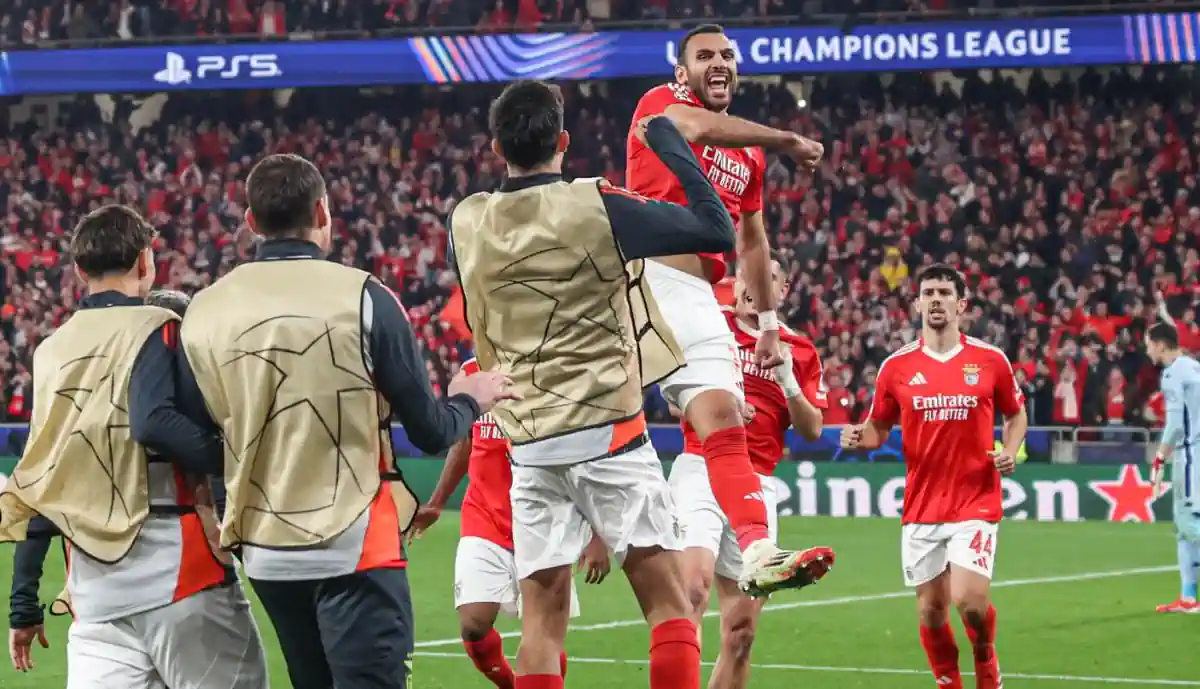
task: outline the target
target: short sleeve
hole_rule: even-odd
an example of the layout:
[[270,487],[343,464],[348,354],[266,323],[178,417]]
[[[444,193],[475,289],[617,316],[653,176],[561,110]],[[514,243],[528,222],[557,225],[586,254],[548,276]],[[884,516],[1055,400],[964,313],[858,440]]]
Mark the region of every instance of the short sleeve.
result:
[[749,183],[741,199],[741,212],[746,213],[761,212],[764,206],[765,155],[761,149],[752,149],[751,156],[751,171]]
[[634,124],[642,118],[665,113],[668,107],[675,104],[680,104],[698,107],[702,105],[688,86],[675,83],[666,83],[651,89],[644,95],[638,104],[634,120]]
[[899,420],[900,408],[895,396],[894,375],[894,363],[889,366],[889,362],[885,360],[878,373],[875,392],[870,410],[868,414],[868,418],[879,425],[892,426]]
[[793,352],[793,373],[796,379],[800,384],[805,398],[817,408],[822,410],[828,408],[827,389],[823,375],[823,368],[817,352],[810,346],[803,346],[791,345]]
[[996,406],[1005,417],[1011,417],[1017,414],[1024,408],[1024,396],[1016,379],[1014,371],[1006,355],[1001,352],[996,352],[997,368],[995,395]]

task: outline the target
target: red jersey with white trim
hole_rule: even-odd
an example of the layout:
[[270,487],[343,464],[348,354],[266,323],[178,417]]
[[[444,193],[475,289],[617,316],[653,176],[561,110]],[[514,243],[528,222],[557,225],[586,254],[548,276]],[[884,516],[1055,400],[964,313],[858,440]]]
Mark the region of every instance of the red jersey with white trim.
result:
[[[652,150],[635,136],[636,125],[643,118],[664,113],[668,107],[675,104],[703,108],[703,104],[687,86],[675,83],[668,83],[649,89],[636,106],[627,140],[626,188],[649,198],[687,205],[687,199],[680,182]],[[765,156],[761,148],[723,148],[692,143],[691,147],[705,172],[739,228],[741,214],[761,211],[763,207],[763,188],[765,173]],[[718,266],[709,277],[714,284],[720,281],[728,271],[723,254],[701,254]]]
[[[787,401],[771,370],[759,367],[754,361],[754,351],[761,333],[738,320],[734,311],[727,308],[722,310],[733,333],[737,344],[736,354],[744,376],[744,391],[747,402],[755,408],[755,414],[747,428],[747,443],[752,466],[757,474],[772,475],[784,452],[786,433],[791,424]],[[791,348],[793,371],[806,399],[819,409],[825,409],[828,404],[821,363],[817,352],[810,340],[785,328],[780,328],[781,343]],[[703,455],[702,445],[698,436],[688,423],[683,421],[684,453]]]
[[[478,419],[472,428],[472,447],[468,465],[468,484],[461,511],[460,535],[464,537],[479,537],[509,550],[513,549],[511,498],[512,473],[509,458],[510,444],[489,412]],[[469,376],[478,373],[480,369],[476,359],[471,359],[463,364],[463,369]]]
[[963,336],[959,346],[942,356],[928,352],[920,341],[905,346],[886,359],[880,369],[870,419],[887,425],[900,421],[906,477],[902,522],[922,524],[954,523],[975,520],[998,522],[1002,517],[1001,478],[989,453],[994,449],[995,411],[1007,417],[1017,414],[1025,402],[1008,358],[1001,350],[976,339]]

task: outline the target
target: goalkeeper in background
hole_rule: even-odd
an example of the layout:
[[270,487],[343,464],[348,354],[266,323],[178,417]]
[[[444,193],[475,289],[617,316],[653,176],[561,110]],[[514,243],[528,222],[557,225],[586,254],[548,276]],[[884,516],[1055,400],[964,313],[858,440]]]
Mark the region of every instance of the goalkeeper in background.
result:
[[1171,462],[1174,493],[1174,518],[1177,540],[1178,561],[1181,578],[1181,594],[1174,602],[1156,607],[1160,613],[1200,613],[1200,605],[1197,601],[1197,570],[1200,566],[1200,468],[1195,459],[1200,447],[1200,396],[1200,363],[1181,352],[1177,329],[1168,323],[1160,322],[1151,326],[1146,333],[1147,355],[1155,365],[1162,366],[1161,387],[1165,400],[1166,422],[1152,468],[1155,499],[1161,494],[1160,488],[1166,463]]

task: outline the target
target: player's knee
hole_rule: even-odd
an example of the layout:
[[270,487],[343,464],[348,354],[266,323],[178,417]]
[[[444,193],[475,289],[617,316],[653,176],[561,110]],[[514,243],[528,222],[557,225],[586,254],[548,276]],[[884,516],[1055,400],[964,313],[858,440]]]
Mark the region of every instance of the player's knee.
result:
[[469,642],[476,642],[481,641],[488,636],[493,627],[491,623],[477,618],[462,618],[460,621],[460,635],[463,640]]
[[975,626],[982,624],[986,617],[991,603],[986,592],[969,590],[956,594],[954,604],[965,623]]
[[685,590],[692,615],[700,615],[708,608],[710,593],[712,586],[712,577],[702,574],[698,574],[688,578],[685,585]]
[[474,642],[480,641],[487,637],[494,627],[495,620],[499,610],[499,605],[478,603],[461,605],[457,610],[460,624],[460,634],[463,641]]
[[688,406],[687,411],[688,420],[702,439],[719,430],[743,426],[741,404],[735,395],[725,390],[714,390],[701,392]]
[[950,603],[948,598],[937,591],[919,592],[917,599],[918,616],[922,625],[929,627],[939,627],[945,624],[949,619]]

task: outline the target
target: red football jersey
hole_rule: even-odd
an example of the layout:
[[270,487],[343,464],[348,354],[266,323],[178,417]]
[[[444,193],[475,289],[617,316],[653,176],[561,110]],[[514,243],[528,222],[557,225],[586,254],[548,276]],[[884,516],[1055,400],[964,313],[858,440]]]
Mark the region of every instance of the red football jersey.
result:
[[[680,182],[651,149],[637,139],[634,133],[637,123],[643,118],[664,113],[669,105],[680,104],[692,107],[705,107],[688,87],[674,82],[652,88],[640,100],[635,110],[627,140],[626,188],[646,197],[686,205],[687,200]],[[763,207],[763,188],[765,172],[765,155],[761,149],[752,147],[728,149],[692,143],[692,148],[703,169],[730,213],[736,225],[740,227],[740,214],[761,211]],[[720,254],[702,254],[719,266],[710,277],[714,285],[726,274],[726,258]]]
[[979,340],[963,336],[959,347],[939,357],[925,350],[920,341],[905,346],[886,359],[879,371],[876,390],[869,418],[887,425],[900,421],[906,478],[902,523],[936,524],[980,520],[997,523],[1002,517],[1001,478],[989,454],[994,448],[995,413],[997,409],[1006,417],[1019,413],[1024,401],[1009,361],[1002,351]]
[[[468,467],[468,485],[462,506],[460,530],[461,536],[482,538],[509,550],[513,550],[512,519],[510,496],[512,473],[509,458],[510,444],[489,412],[474,423],[472,434],[472,447]],[[480,370],[476,359],[471,359],[463,364],[463,370],[472,375]]]
[[[739,321],[732,309],[722,309],[737,342],[737,355],[744,377],[744,390],[747,402],[755,408],[755,414],[747,429],[747,443],[753,469],[759,474],[772,475],[784,452],[786,431],[791,425],[786,399],[771,370],[761,368],[754,362],[754,350],[761,333]],[[808,339],[787,329],[781,329],[781,342],[791,348],[794,375],[806,398],[819,409],[825,409],[827,404],[821,363],[816,349]],[[702,445],[698,436],[685,420],[682,425],[685,443],[684,452],[703,456]]]

